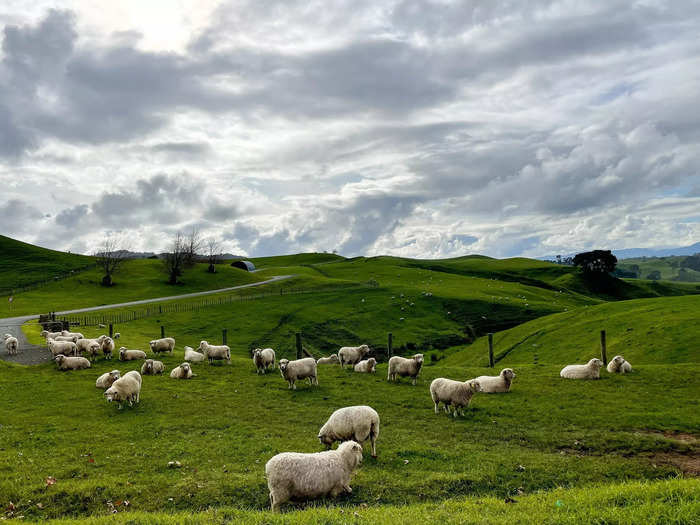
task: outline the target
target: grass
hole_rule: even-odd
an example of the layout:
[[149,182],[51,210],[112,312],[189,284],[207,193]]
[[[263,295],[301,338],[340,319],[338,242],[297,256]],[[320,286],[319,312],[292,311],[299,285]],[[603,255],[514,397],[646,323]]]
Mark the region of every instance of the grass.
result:
[[[697,269],[697,253],[694,257],[684,256],[652,257],[645,257],[629,259],[624,259],[618,263],[618,267],[624,270],[636,272],[640,278],[645,278],[654,271],[658,271],[661,279],[668,280],[692,282],[700,282],[700,271],[699,271],[688,266],[695,266]],[[688,264],[693,258],[696,262],[696,265]]]

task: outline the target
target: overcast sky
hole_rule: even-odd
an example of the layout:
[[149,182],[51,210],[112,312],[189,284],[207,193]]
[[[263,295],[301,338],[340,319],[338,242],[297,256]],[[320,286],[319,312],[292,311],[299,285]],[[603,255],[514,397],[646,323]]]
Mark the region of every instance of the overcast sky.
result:
[[700,241],[700,3],[696,1],[427,1],[160,0],[80,1],[3,0],[0,6],[0,233],[53,248],[92,253],[105,232],[122,232],[134,250],[164,250],[174,232],[197,226],[204,235],[223,239],[225,251],[253,256],[329,250],[348,256],[386,254],[428,258],[480,253],[495,256],[554,254],[570,250],[685,245]]

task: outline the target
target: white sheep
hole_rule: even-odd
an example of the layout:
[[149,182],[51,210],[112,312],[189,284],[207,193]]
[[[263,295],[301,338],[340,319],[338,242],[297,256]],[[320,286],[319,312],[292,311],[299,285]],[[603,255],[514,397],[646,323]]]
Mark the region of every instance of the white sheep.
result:
[[114,333],[113,339],[116,340],[120,338],[121,336],[120,332],[115,332],[117,333]]
[[164,366],[163,362],[156,360],[150,359],[146,359],[141,369],[141,375],[155,375],[162,374],[164,370]]
[[119,361],[126,361],[144,359],[147,357],[146,353],[140,350],[129,350],[122,346],[119,351]]
[[208,360],[211,365],[214,360],[227,360],[230,364],[230,348],[226,345],[211,345],[206,341],[201,341],[197,351],[201,351]]
[[302,359],[290,361],[286,359],[279,359],[279,367],[282,377],[289,382],[289,388],[296,390],[296,381],[302,379],[308,379],[311,385],[318,385],[316,361],[312,358],[302,358]]
[[5,334],[5,339],[4,344],[6,350],[9,355],[15,355],[18,353],[19,345],[18,339],[10,334]]
[[339,364],[339,358],[337,354],[331,354],[330,356],[326,357],[319,358],[317,361],[317,365],[328,364]]
[[450,407],[454,408],[453,416],[456,418],[458,414],[464,415],[464,410],[469,404],[474,393],[482,391],[478,380],[473,379],[465,382],[451,380],[446,378],[437,378],[431,382],[430,389],[431,397],[435,406],[435,413],[439,414],[439,403],[442,402],[446,413],[450,414]]
[[149,344],[151,350],[154,354],[166,352],[172,353],[174,349],[175,345],[175,339],[168,337],[163,338],[150,341]]
[[64,336],[72,337],[76,337],[76,339],[80,339],[84,338],[83,334],[78,332],[72,332],[65,330],[64,330],[60,333]]
[[112,359],[113,352],[115,348],[115,344],[112,338],[105,336],[100,336],[103,337],[102,341],[98,338],[100,342],[103,354],[106,359]]
[[48,348],[51,352],[54,359],[57,355],[62,354],[65,356],[73,356],[77,355],[77,347],[75,343],[67,341],[56,341],[52,339],[48,339]]
[[274,350],[270,348],[262,349],[258,348],[254,350],[253,357],[253,361],[256,368],[256,373],[266,373],[267,369],[271,366],[273,371],[275,367],[275,360],[276,356]]
[[369,346],[365,344],[355,347],[342,347],[338,352],[339,359],[341,367],[344,367],[346,364],[353,365],[362,360],[371,350]]
[[329,449],[335,441],[346,441],[353,440],[361,444],[369,439],[371,443],[372,457],[377,457],[376,450],[376,441],[379,435],[380,418],[375,410],[368,406],[351,406],[335,410],[319,431],[318,440]]
[[140,402],[140,393],[142,382],[141,375],[136,371],[130,371],[116,381],[103,393],[108,402],[117,402],[120,410],[124,402],[128,402],[130,406]]
[[513,370],[509,368],[504,368],[498,376],[480,376],[475,378],[479,383],[481,387],[481,392],[488,393],[498,393],[509,392],[512,381],[516,376]]
[[190,363],[185,362],[180,365],[172,370],[170,374],[170,378],[181,379],[187,379],[192,378],[194,374],[193,374]]
[[354,367],[354,372],[371,373],[376,373],[376,358],[371,358],[358,362]]
[[99,342],[95,339],[88,339],[84,338],[76,341],[77,350],[79,354],[87,354],[89,359],[96,358],[99,353],[101,346]]
[[55,341],[64,342],[77,342],[78,338],[77,336],[73,335],[68,336],[64,335],[57,335],[59,336],[51,337],[50,339]]
[[192,347],[186,346],[184,348],[184,357],[185,361],[194,362],[200,362],[206,360],[205,356],[202,353],[196,352]]
[[112,386],[115,381],[120,378],[120,370],[112,370],[112,371],[105,373],[98,377],[96,381],[96,388],[101,388],[104,390]]
[[400,356],[394,356],[389,359],[388,366],[388,381],[396,380],[397,376],[402,377],[412,377],[412,383],[415,387],[418,374],[420,373],[423,363],[423,354],[416,354],[410,358],[404,358]]
[[618,373],[622,374],[629,373],[633,370],[629,362],[625,360],[623,356],[617,355],[608,363],[607,368],[608,373]]
[[584,365],[568,365],[561,370],[560,375],[562,378],[575,379],[600,379],[600,368],[604,366],[602,360],[594,358]]
[[54,338],[54,337],[63,335],[61,331],[55,332],[50,332],[46,330],[41,330],[40,335],[46,339]]
[[76,370],[83,369],[92,367],[89,360],[83,357],[68,357],[62,354],[58,354],[55,358],[59,370]]
[[292,499],[308,499],[326,496],[335,497],[345,491],[351,493],[350,481],[355,471],[362,461],[362,446],[354,441],[346,441],[339,446],[337,450],[330,450],[311,454],[288,452],[278,454],[269,460],[265,467],[265,471],[268,485],[272,511],[278,513],[282,504]]

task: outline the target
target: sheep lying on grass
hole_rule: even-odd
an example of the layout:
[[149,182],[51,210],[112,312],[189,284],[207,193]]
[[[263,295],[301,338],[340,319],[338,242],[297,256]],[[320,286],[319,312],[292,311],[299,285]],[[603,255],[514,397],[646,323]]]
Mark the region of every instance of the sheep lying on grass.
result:
[[305,358],[297,360],[291,361],[285,359],[279,359],[279,367],[282,377],[289,382],[289,388],[296,390],[295,381],[302,379],[309,379],[310,385],[314,384],[318,386],[316,361],[312,358]]
[[[101,342],[101,346],[103,354],[106,359],[112,359],[113,352],[115,348],[115,344],[112,338],[105,336],[101,336],[102,340]],[[99,337],[97,341],[101,341]]]
[[146,359],[146,353],[140,350],[129,350],[122,346],[119,351],[119,361],[128,361],[133,360]]
[[62,354],[59,354],[55,357],[55,361],[58,366],[58,370],[76,370],[90,368],[91,366],[89,360],[83,357],[68,357]]
[[214,360],[227,360],[230,364],[230,348],[226,345],[211,345],[206,341],[201,341],[199,346],[198,351],[202,352],[204,356],[209,360],[209,364],[213,364]]
[[273,371],[275,367],[275,353],[273,349],[269,348],[263,349],[258,348],[254,350],[253,357],[253,361],[256,368],[256,373],[266,373],[267,369],[271,366]]
[[6,350],[9,355],[16,355],[18,352],[19,344],[18,339],[10,334],[5,334],[5,338],[4,343]]
[[629,362],[625,360],[623,356],[618,355],[613,358],[607,365],[607,371],[610,373],[618,373],[622,374],[629,373],[633,370]]
[[400,356],[393,356],[388,363],[388,381],[396,380],[397,376],[402,377],[408,377],[412,378],[412,383],[415,387],[418,374],[419,374],[423,364],[423,354],[416,354],[411,358],[404,358]]
[[113,370],[110,372],[105,373],[98,377],[96,381],[96,388],[109,389],[115,381],[120,378],[120,374],[119,370]]
[[184,357],[185,361],[194,362],[201,362],[205,360],[205,356],[202,353],[196,352],[192,347],[186,346],[184,348]]
[[335,497],[345,491],[351,493],[350,481],[355,471],[362,461],[362,446],[354,441],[346,441],[339,446],[337,450],[332,450],[310,454],[290,452],[278,454],[269,460],[265,467],[265,471],[268,484],[272,512],[278,512],[282,504],[292,499],[308,499],[326,496]]
[[154,354],[167,352],[172,353],[174,349],[175,345],[175,339],[168,337],[163,338],[150,341],[149,344],[151,350]]
[[163,362],[156,360],[151,359],[147,359],[142,366],[141,371],[141,375],[155,375],[162,374],[164,370],[164,366]]
[[474,393],[482,391],[479,381],[474,379],[464,382],[451,380],[446,378],[437,378],[431,382],[430,388],[430,392],[435,408],[435,413],[439,414],[439,405],[442,401],[446,413],[450,414],[450,407],[454,408],[453,416],[464,415],[464,410],[469,404]]
[[378,437],[380,420],[376,411],[368,406],[351,406],[336,410],[329,418],[319,431],[318,440],[329,449],[335,441],[346,441],[353,440],[361,444],[369,439],[371,443],[372,457],[377,457],[376,450],[376,441]]
[[140,393],[142,382],[141,375],[136,371],[130,371],[116,381],[103,393],[108,402],[117,402],[120,410],[124,402],[128,402],[130,406],[140,402]]
[[500,393],[509,392],[512,381],[516,376],[513,370],[509,368],[504,368],[498,376],[480,376],[475,378],[479,383],[481,387],[481,392],[488,393]]
[[339,359],[341,367],[343,367],[347,364],[354,365],[363,359],[371,350],[368,345],[364,344],[357,347],[342,347],[338,352]]
[[180,365],[172,370],[170,374],[170,378],[181,379],[188,379],[193,377],[193,373],[190,364],[187,362],[185,362]]
[[317,361],[317,365],[328,364],[339,364],[339,358],[337,354],[331,354],[330,356],[326,357],[319,358]]
[[376,358],[371,358],[358,362],[354,367],[354,372],[371,373],[376,373]]
[[57,341],[50,339],[48,341],[48,348],[51,352],[54,359],[57,355],[61,354],[65,356],[73,356],[77,355],[77,348],[76,343],[65,341]]
[[101,346],[99,342],[95,339],[90,339],[82,338],[84,339],[79,339],[76,343],[77,350],[79,354],[87,354],[89,359],[96,358],[100,352]]
[[594,358],[584,365],[568,365],[561,370],[560,375],[562,378],[575,379],[600,379],[600,369],[604,366],[602,360]]

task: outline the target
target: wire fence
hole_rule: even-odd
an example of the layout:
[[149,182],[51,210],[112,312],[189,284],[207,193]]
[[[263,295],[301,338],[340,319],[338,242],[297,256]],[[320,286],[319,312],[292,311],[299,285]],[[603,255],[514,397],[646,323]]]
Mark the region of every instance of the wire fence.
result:
[[19,293],[45,287],[68,278],[73,277],[85,271],[98,267],[97,263],[92,263],[82,267],[75,268],[66,273],[47,278],[42,280],[30,282],[25,284],[21,284],[9,286],[0,286],[0,295],[4,295],[13,296]]

